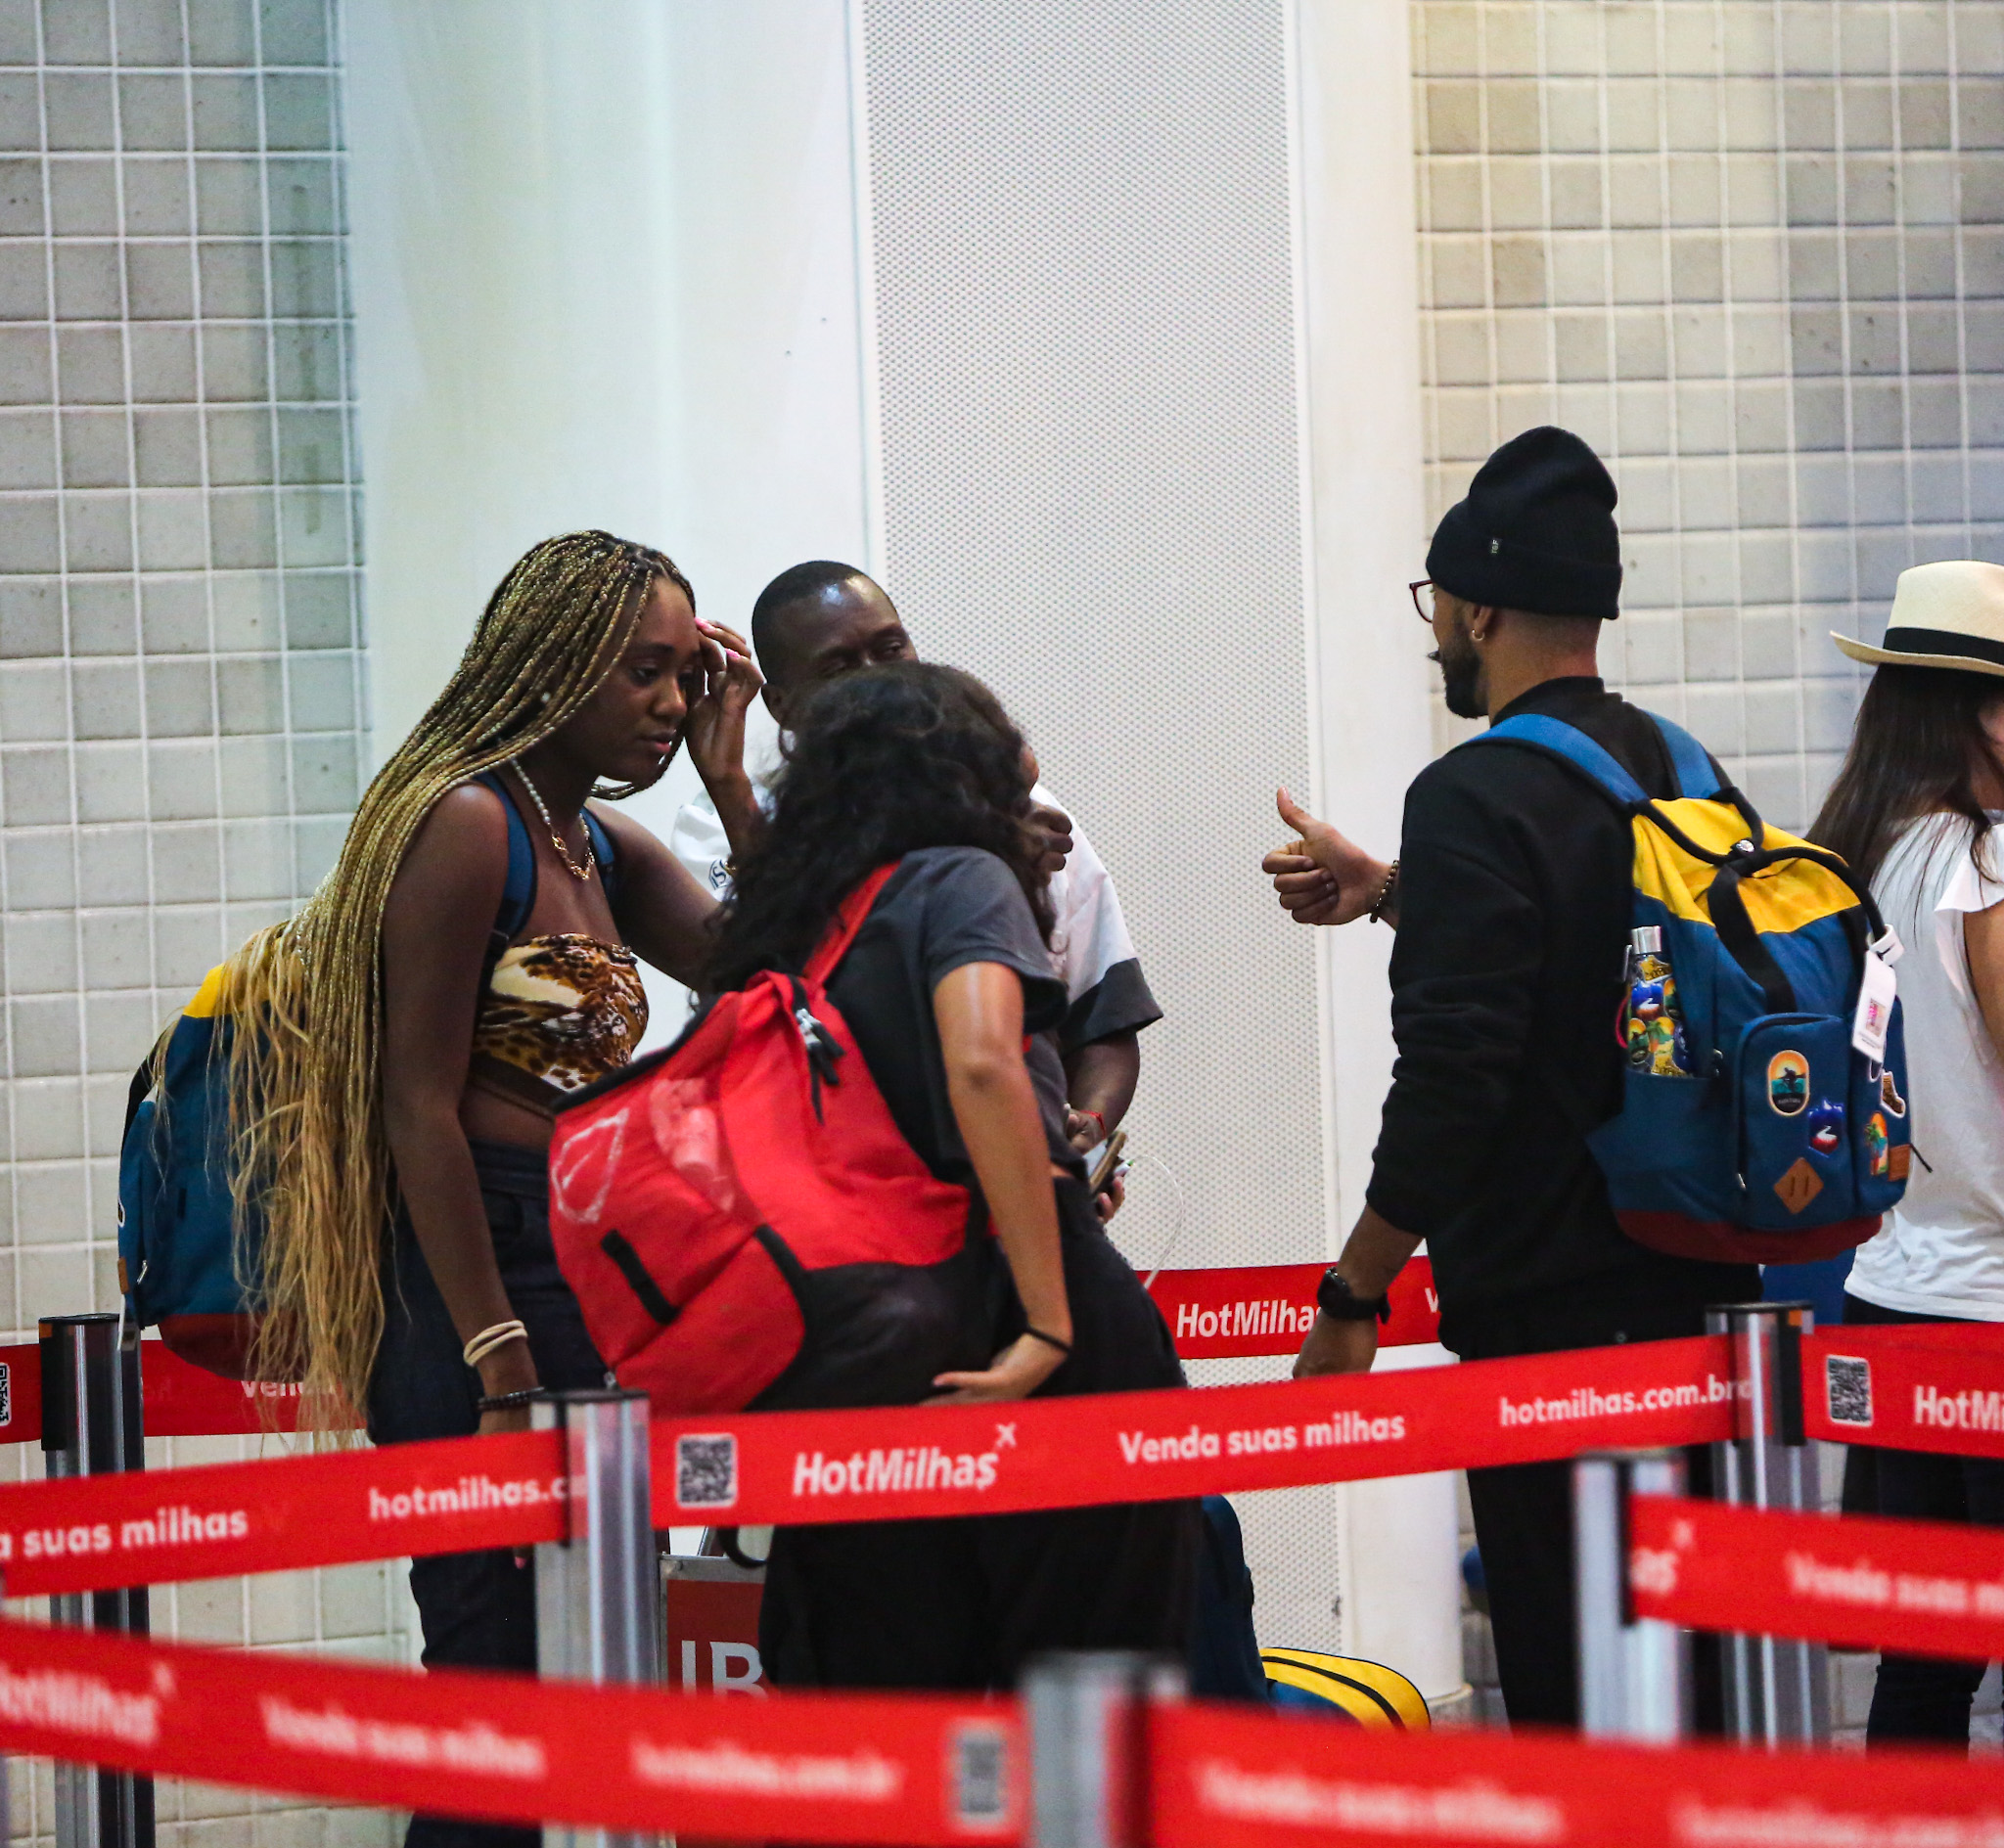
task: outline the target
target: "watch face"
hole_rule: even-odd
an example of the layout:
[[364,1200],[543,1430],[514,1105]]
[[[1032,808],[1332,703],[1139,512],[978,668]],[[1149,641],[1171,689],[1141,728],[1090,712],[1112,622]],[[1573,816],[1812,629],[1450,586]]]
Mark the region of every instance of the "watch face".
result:
[[1333,1268],[1326,1272],[1317,1291],[1318,1307],[1333,1319],[1354,1321],[1368,1320],[1377,1315],[1379,1305],[1357,1298],[1340,1273]]

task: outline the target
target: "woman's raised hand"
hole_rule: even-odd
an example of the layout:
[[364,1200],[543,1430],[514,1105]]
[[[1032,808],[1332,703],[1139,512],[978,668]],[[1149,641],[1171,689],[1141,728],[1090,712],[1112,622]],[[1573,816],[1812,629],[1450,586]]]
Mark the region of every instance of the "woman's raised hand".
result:
[[699,617],[696,624],[703,643],[704,687],[690,701],[683,734],[704,783],[714,791],[719,783],[727,784],[744,776],[745,715],[765,683],[743,637],[724,625]]

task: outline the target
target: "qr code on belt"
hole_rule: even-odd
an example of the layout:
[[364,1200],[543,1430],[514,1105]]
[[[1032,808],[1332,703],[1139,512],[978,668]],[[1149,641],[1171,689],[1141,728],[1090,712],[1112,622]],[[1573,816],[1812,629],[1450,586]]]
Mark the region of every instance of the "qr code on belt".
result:
[[1009,1772],[1009,1734],[1001,1724],[974,1720],[957,1725],[950,1734],[948,1771],[955,1823],[969,1829],[1005,1829],[1013,1819]]
[[676,1504],[683,1509],[724,1509],[734,1506],[738,1498],[738,1460],[735,1434],[680,1435],[676,1441]]
[[1869,1427],[1873,1422],[1870,1365],[1866,1359],[1827,1355],[1826,1360],[1827,1411],[1831,1422]]

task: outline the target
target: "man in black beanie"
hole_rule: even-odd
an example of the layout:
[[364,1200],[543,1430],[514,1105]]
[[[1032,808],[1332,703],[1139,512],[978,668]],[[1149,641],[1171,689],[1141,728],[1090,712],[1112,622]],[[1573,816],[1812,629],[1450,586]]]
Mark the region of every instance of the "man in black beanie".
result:
[[[1425,769],[1408,790],[1398,858],[1382,864],[1280,794],[1281,815],[1301,836],[1301,851],[1267,856],[1281,903],[1299,924],[1343,924],[1367,915],[1397,928],[1389,969],[1397,1056],[1363,1213],[1320,1291],[1321,1311],[1297,1362],[1297,1375],[1367,1370],[1376,1355],[1376,1306],[1423,1239],[1434,1264],[1444,1344],[1470,1360],[1703,1333],[1705,1306],[1758,1297],[1757,1270],[1672,1258],[1629,1241],[1618,1228],[1585,1136],[1620,1109],[1622,1056],[1612,1031],[1621,992],[1631,890],[1631,829],[1615,805],[1568,767],[1531,749],[1454,750]],[[1567,430],[1542,427],[1497,449],[1438,526],[1414,597],[1430,619],[1449,709],[1464,718],[1547,714],[1587,732],[1656,796],[1675,795],[1677,784],[1662,739],[1646,715],[1604,688],[1595,662],[1601,623],[1617,617],[1621,567],[1614,481],[1586,444]],[[1549,1463],[1468,1472],[1506,1709],[1513,1723],[1577,1724],[1570,1464]]]

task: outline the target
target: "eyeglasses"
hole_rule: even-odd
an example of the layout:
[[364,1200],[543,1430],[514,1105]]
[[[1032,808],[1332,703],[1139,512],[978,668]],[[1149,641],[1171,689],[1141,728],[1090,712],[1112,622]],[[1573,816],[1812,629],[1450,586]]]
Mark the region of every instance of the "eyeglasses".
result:
[[1422,620],[1431,626],[1434,619],[1434,612],[1431,607],[1434,599],[1430,596],[1424,605],[1421,599],[1421,591],[1432,591],[1435,580],[1423,579],[1410,582],[1409,590],[1416,611]]

